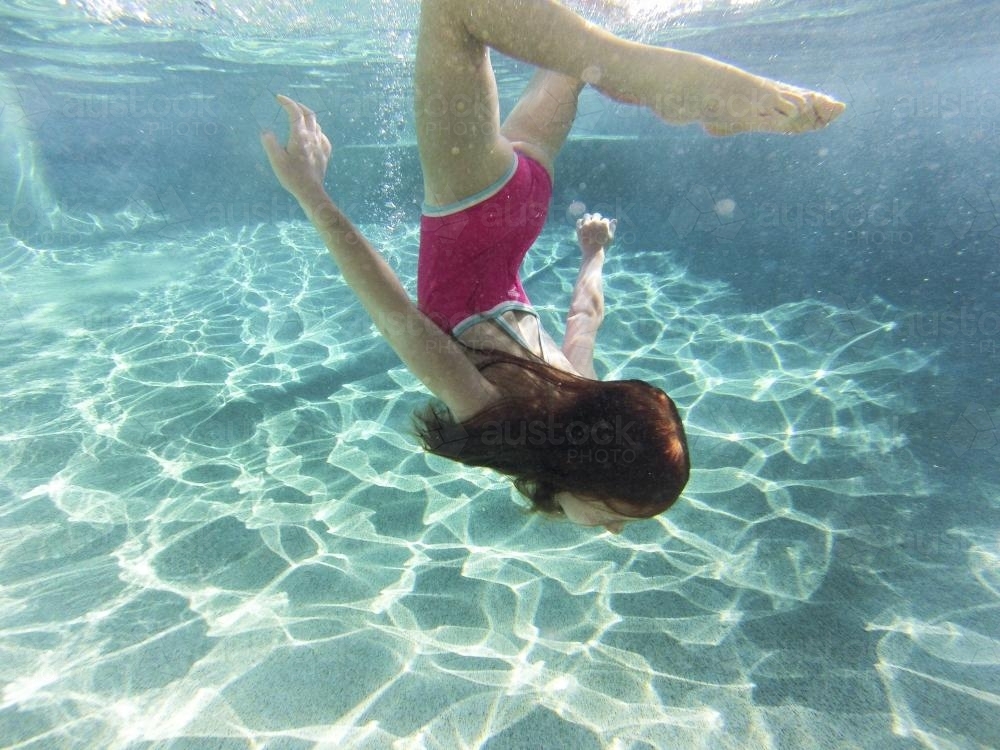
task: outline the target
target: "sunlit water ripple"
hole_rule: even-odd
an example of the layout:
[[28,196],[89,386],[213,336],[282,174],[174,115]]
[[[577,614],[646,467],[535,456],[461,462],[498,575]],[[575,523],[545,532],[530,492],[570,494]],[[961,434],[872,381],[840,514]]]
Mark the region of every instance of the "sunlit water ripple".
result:
[[[2,430],[2,708],[0,734],[15,746],[115,747],[185,738],[293,738],[327,747],[514,747],[537,731],[557,731],[562,741],[617,747],[743,747],[797,734],[820,746],[832,722],[853,715],[852,739],[863,745],[883,735],[889,713],[903,735],[947,734],[947,716],[928,717],[923,703],[937,693],[986,718],[997,695],[998,644],[984,623],[996,615],[999,549],[987,529],[952,528],[953,555],[965,550],[967,579],[952,586],[981,589],[980,605],[952,610],[946,597],[903,608],[878,604],[870,589],[922,590],[941,570],[925,552],[890,543],[879,532],[906,529],[906,499],[927,495],[932,485],[890,416],[912,408],[893,385],[932,363],[893,344],[891,309],[843,310],[808,300],[747,315],[720,284],[693,278],[650,250],[608,263],[609,319],[601,338],[599,368],[613,376],[647,377],[672,392],[686,416],[696,470],[683,503],[658,520],[633,525],[620,538],[525,515],[503,480],[423,455],[409,434],[409,413],[427,398],[353,304],[308,226],[296,223],[172,239],[38,256],[11,283],[19,319],[5,328]],[[524,270],[530,293],[540,300],[561,299],[572,260],[564,232],[549,228]],[[367,228],[408,275],[417,238]],[[925,580],[882,581],[902,554]],[[627,272],[636,263],[659,267],[658,275]]]
[[[837,305],[814,297],[751,306],[724,284],[686,270],[660,245],[619,241],[607,263],[608,316],[598,342],[598,371],[606,377],[647,379],[671,392],[685,416],[694,464],[692,483],[675,509],[614,536],[530,516],[505,480],[422,454],[410,430],[410,414],[428,399],[360,312],[310,228],[298,220],[196,231],[194,221],[165,226],[139,190],[118,212],[72,211],[48,187],[30,124],[66,124],[36,108],[81,85],[109,84],[113,93],[80,94],[90,105],[115,102],[161,76],[274,64],[301,69],[256,85],[294,84],[314,96],[374,57],[396,61],[377,80],[393,112],[371,116],[405,142],[406,81],[389,77],[408,64],[416,4],[126,2],[86,0],[53,8],[40,0],[15,0],[1,10],[6,19],[30,19],[38,36],[4,37],[3,54],[25,54],[25,76],[0,80],[3,176],[33,177],[14,183],[57,243],[33,240],[28,222],[0,235],[0,745],[19,748],[498,748],[1000,747],[994,716],[1000,697],[1000,553],[995,408],[974,404],[945,427],[933,423],[924,384],[942,379],[943,354],[911,347],[903,329],[916,317],[875,297]],[[754,10],[735,25],[862,12],[792,3],[675,3],[668,8],[583,1],[573,4],[599,19],[659,40],[705,31],[722,15]],[[558,335],[577,260],[570,227],[554,215],[523,271],[548,330]],[[406,218],[364,227],[413,292],[417,226]],[[927,459],[934,447],[994,461],[994,471],[962,476]],[[404,179],[385,154],[384,188],[363,196],[381,211]],[[71,128],[133,125],[104,117],[67,117]],[[379,29],[381,47],[367,44],[357,25]],[[193,38],[202,54],[194,61],[182,53]]]

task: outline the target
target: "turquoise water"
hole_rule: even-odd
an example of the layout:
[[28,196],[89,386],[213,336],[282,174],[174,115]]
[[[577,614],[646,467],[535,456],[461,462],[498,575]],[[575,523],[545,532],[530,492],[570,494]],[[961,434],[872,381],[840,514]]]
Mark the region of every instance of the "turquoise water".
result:
[[[327,184],[413,290],[420,195],[408,94],[416,4],[54,3],[20,0],[0,10],[0,128],[0,746],[23,748],[811,748],[1000,747],[994,716],[1000,697],[1000,399],[997,395],[1000,101],[987,83],[997,72],[997,21],[986,3],[580,4],[595,19],[631,36],[723,56],[764,73],[832,91],[852,106],[840,123],[804,138],[749,136],[721,142],[585,95],[577,128],[560,161],[550,220],[522,273],[550,333],[558,334],[577,266],[571,216],[579,205],[619,217],[619,237],[606,265],[607,318],[597,345],[600,374],[650,380],[670,392],[685,416],[695,469],[683,500],[665,515],[612,535],[525,515],[514,492],[495,475],[454,465],[418,451],[408,416],[428,398],[358,309],[315,235],[272,180],[256,136],[279,119],[270,93],[283,90],[315,107],[337,148]],[[498,75],[509,106],[529,71],[498,57]]]

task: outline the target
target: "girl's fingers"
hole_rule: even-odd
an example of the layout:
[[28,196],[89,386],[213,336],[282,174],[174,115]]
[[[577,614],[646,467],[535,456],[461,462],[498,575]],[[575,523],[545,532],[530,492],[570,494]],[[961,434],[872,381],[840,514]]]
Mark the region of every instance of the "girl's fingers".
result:
[[306,125],[311,128],[314,128],[316,124],[316,117],[314,112],[306,106],[299,104],[299,107]]
[[303,105],[285,96],[279,94],[276,97],[279,103],[288,115],[290,127],[293,131],[297,129],[305,130],[314,129],[316,124],[315,113]]
[[279,94],[275,96],[280,105],[288,115],[290,124],[294,124],[298,120],[302,119],[302,115],[299,109],[299,105],[294,101],[289,98]]

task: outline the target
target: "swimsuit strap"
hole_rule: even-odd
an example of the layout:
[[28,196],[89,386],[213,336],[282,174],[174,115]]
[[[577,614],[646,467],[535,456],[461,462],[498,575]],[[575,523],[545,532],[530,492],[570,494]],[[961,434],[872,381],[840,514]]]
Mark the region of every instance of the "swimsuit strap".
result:
[[463,320],[453,329],[452,333],[456,338],[462,333],[478,323],[489,321],[494,323],[516,343],[530,353],[534,354],[527,342],[518,330],[502,317],[505,312],[510,311],[526,312],[534,317],[538,324],[538,349],[541,354],[540,359],[545,362],[545,352],[542,340],[541,322],[536,311],[530,306],[518,301],[506,301],[484,312],[472,315]]

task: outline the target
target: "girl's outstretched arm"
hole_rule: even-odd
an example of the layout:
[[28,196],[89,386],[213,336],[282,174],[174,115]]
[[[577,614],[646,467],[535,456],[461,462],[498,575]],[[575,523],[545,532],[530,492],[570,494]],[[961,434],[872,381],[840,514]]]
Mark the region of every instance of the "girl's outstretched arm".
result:
[[497,399],[497,391],[475,368],[455,341],[418,310],[388,264],[326,194],[323,183],[331,148],[312,111],[291,99],[279,95],[278,100],[289,116],[290,134],[287,146],[283,147],[272,132],[262,134],[262,143],[272,167],[281,184],[296,198],[324,241],[345,280],[362,304],[380,332],[415,376],[461,420],[473,415]]
[[599,214],[587,214],[577,222],[577,235],[582,255],[581,266],[573,291],[567,319],[566,332],[562,349],[563,353],[578,372],[585,377],[597,379],[593,361],[597,333],[604,316],[604,305],[602,272],[606,249],[612,243],[617,221],[604,218]]

